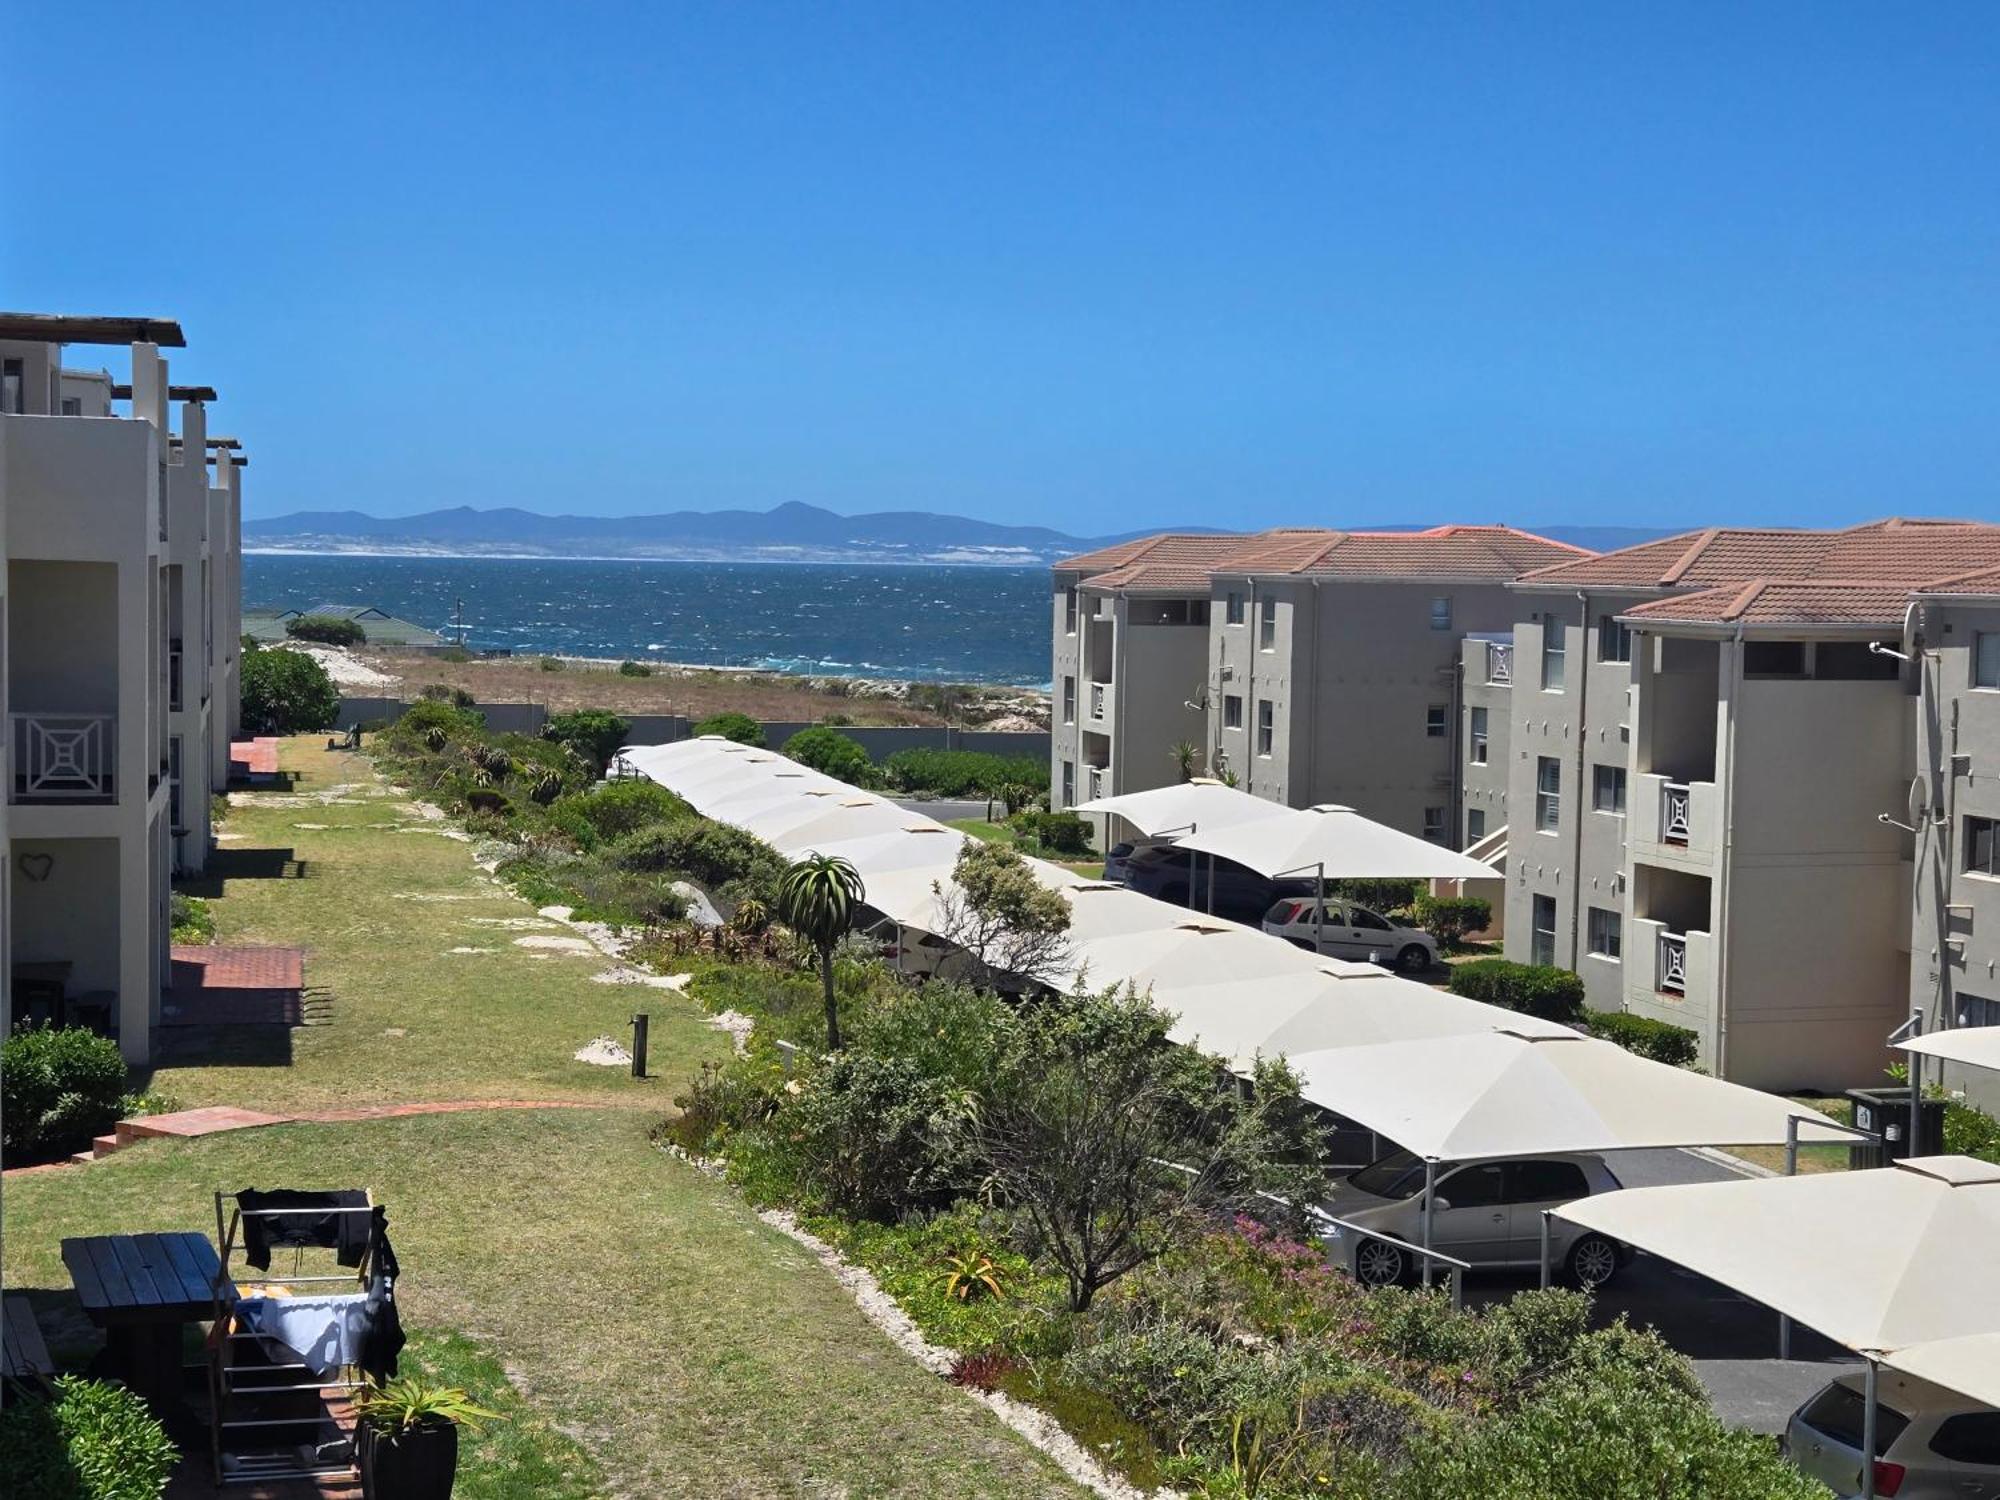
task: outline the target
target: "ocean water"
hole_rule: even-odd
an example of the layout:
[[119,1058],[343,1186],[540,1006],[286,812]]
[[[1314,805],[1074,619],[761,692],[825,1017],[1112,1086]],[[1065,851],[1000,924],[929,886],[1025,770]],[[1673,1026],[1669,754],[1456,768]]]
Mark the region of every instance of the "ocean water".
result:
[[1023,568],[287,555],[254,554],[244,557],[244,608],[305,608],[324,603],[369,604],[433,629],[447,630],[461,599],[470,645],[478,648],[754,667],[810,674],[1046,686],[1049,678],[1051,611],[1047,570]]

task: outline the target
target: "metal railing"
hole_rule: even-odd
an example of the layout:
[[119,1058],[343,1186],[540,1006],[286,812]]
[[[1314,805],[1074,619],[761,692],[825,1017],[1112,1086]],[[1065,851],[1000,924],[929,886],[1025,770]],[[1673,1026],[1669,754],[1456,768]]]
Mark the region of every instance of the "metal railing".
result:
[[1514,647],[1511,643],[1487,642],[1487,682],[1497,684],[1508,684],[1512,681]]
[[1089,702],[1090,718],[1101,720],[1104,716],[1106,697],[1106,684],[1093,681],[1090,685]]
[[1691,790],[1689,784],[1677,782],[1663,782],[1661,788],[1660,828],[1662,841],[1685,845],[1690,842],[1691,819]]
[[180,711],[183,707],[183,655],[182,642],[177,638],[170,642],[168,654],[168,704],[170,711]]
[[1663,931],[1658,934],[1656,954],[1656,988],[1661,991],[1685,994],[1687,965],[1686,950],[1686,938],[1684,934]]
[[1089,800],[1093,800],[1105,795],[1109,775],[1110,767],[1088,767],[1087,783]]
[[116,717],[110,714],[51,714],[17,713],[9,714],[13,761],[13,777],[9,800],[16,802],[109,800],[115,795]]

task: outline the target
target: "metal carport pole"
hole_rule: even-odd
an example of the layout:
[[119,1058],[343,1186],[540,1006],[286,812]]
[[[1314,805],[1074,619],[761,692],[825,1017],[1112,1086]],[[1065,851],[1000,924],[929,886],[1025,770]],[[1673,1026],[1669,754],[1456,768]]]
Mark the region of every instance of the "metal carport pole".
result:
[[[1792,1116],[1787,1119],[1787,1134],[1785,1146],[1785,1174],[1788,1178],[1797,1174],[1799,1117]],[[1788,1315],[1781,1312],[1779,1316],[1779,1356],[1783,1361],[1791,1358],[1792,1322]]]
[[1860,1500],[1875,1500],[1876,1493],[1875,1470],[1875,1453],[1877,1438],[1878,1380],[1878,1361],[1871,1355],[1865,1355],[1864,1402]]
[[1424,1252],[1422,1274],[1422,1286],[1427,1289],[1432,1285],[1433,1223],[1436,1176],[1436,1161],[1426,1158],[1425,1166],[1424,1204],[1422,1218],[1422,1248]]

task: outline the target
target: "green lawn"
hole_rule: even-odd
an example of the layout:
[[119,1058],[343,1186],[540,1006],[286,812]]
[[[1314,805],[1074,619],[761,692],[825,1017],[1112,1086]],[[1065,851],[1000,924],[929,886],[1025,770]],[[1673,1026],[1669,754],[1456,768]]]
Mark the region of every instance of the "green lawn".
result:
[[[983,841],[1011,845],[1015,843],[1013,831],[1004,825],[980,819],[949,820],[947,825]],[[1102,876],[1104,865],[1101,855],[1084,859],[1051,861],[1077,873],[1095,877]]]
[[[134,1146],[92,1166],[15,1178],[4,1184],[4,1276],[10,1289],[30,1289],[61,1358],[80,1363],[95,1341],[69,1299],[58,1244],[68,1234],[211,1228],[216,1187],[366,1185],[389,1207],[416,1367],[463,1381],[515,1419],[469,1441],[461,1493],[473,1500],[518,1496],[1075,1495],[1055,1467],[981,1407],[895,1350],[803,1249],[760,1222],[735,1193],[655,1148],[648,1129],[687,1072],[724,1045],[688,1002],[660,992],[592,984],[601,959],[536,957],[506,940],[523,932],[468,926],[468,916],[520,917],[528,908],[479,879],[466,844],[391,827],[393,798],[358,789],[353,803],[235,810],[225,851],[287,846],[305,861],[304,878],[226,879],[215,909],[223,939],[308,944],[308,980],[333,989],[332,1025],[299,1032],[294,1064],[162,1069],[157,1084],[189,1103],[228,1102],[276,1107],[450,1097],[566,1097],[597,1101],[603,1108],[422,1116],[337,1125],[298,1125]],[[569,1060],[579,1042],[618,1029],[635,1007],[653,1013],[653,1066],[669,1077],[646,1084]],[[305,776],[299,791],[371,784],[367,762],[292,740],[285,763]],[[494,947],[490,955],[445,957],[454,945]],[[475,895],[475,901],[414,901],[414,895]]]

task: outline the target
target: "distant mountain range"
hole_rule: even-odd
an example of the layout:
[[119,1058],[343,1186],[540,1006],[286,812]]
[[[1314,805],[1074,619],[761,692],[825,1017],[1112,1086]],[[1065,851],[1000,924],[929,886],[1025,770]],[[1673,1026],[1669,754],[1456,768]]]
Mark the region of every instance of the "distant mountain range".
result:
[[[1032,566],[1158,530],[1154,528],[1108,536],[1076,536],[1045,527],[1007,525],[931,512],[885,512],[846,516],[795,501],[764,512],[742,510],[686,511],[629,517],[551,516],[516,508],[482,509],[459,507],[404,517],[375,517],[356,511],[317,511],[243,522],[244,550],[258,552],[742,561],[802,561]],[[1665,530],[1611,527],[1553,527],[1540,530],[1552,538],[1603,551],[1668,534]],[[1409,526],[1372,526],[1357,529],[1417,529]]]

